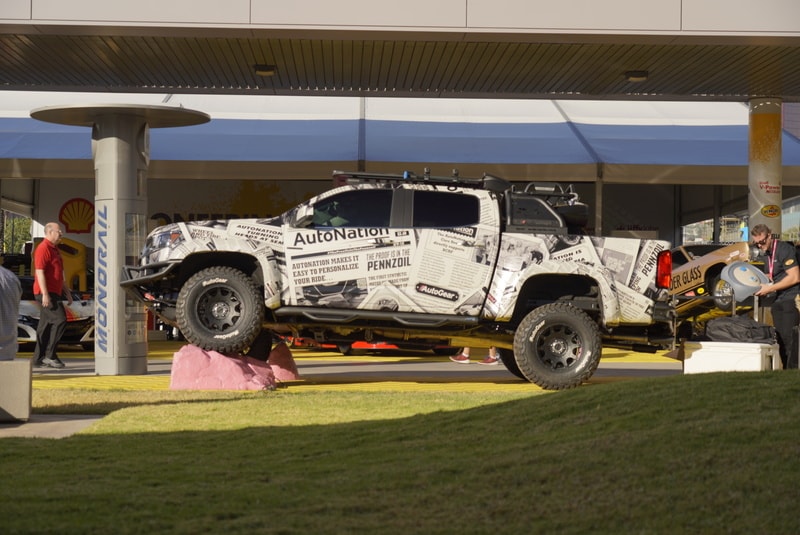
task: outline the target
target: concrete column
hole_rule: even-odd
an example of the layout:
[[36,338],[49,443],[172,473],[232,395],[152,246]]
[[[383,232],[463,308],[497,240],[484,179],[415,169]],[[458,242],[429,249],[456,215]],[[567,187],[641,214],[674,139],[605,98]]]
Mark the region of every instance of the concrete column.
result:
[[123,105],[97,105],[41,108],[30,112],[33,118],[55,123],[92,127],[92,151],[95,167],[96,188],[95,201],[95,258],[95,370],[98,375],[138,375],[147,373],[146,313],[143,307],[130,299],[120,287],[121,269],[124,264],[135,264],[146,237],[147,192],[146,187],[149,162],[149,129],[158,127],[186,126],[208,122],[209,115],[189,109],[161,106]]
[[143,306],[129,299],[120,288],[120,266],[135,263],[137,254],[141,250],[146,234],[146,219],[147,199],[146,184],[149,161],[149,127],[143,118],[135,115],[111,114],[94,124],[92,134],[92,150],[96,175],[95,214],[95,372],[100,375],[135,375],[147,373],[146,313]]
[[604,184],[602,175],[598,174],[595,183],[595,214],[594,229],[593,236],[603,236],[603,216],[602,218],[603,210],[603,189]]
[[[766,224],[779,237],[782,231],[782,146],[781,142],[782,128],[782,100],[772,98],[752,99],[749,103],[749,171],[748,178],[749,194],[748,199],[749,229],[760,223]],[[748,235],[742,239],[749,239]]]

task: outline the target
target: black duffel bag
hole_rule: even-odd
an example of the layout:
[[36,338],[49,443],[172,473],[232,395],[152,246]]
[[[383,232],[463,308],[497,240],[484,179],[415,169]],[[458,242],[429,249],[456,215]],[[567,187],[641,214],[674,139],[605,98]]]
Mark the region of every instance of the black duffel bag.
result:
[[735,316],[731,317],[722,317],[710,320],[706,323],[706,337],[710,340],[716,342],[736,342],[773,344],[777,343],[776,331],[773,326],[762,324],[746,316]]

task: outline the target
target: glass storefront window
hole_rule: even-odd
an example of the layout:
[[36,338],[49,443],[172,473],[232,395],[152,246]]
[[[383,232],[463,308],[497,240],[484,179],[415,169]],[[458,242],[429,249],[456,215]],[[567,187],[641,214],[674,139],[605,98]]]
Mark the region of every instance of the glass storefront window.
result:
[[[749,240],[748,216],[743,212],[732,214],[720,217],[720,230],[719,243],[729,243]],[[782,212],[781,229],[781,240],[795,243],[800,242],[800,197],[796,197],[784,200]],[[682,227],[682,244],[701,243],[713,243],[714,222],[711,218],[686,225]]]

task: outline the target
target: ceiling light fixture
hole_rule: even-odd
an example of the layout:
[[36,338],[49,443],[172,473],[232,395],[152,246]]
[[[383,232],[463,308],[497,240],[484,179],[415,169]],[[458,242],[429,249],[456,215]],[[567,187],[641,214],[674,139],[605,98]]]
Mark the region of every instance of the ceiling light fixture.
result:
[[649,76],[649,72],[645,70],[633,70],[627,71],[624,74],[628,82],[637,83],[643,82],[647,80]]
[[254,64],[253,67],[254,73],[258,76],[262,76],[266,77],[269,76],[273,76],[276,72],[276,66],[267,64]]

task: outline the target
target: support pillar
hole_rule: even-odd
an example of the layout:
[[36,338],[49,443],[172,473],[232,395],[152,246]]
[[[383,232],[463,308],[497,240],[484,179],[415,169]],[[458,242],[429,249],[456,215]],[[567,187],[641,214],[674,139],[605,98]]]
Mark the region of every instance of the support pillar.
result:
[[30,112],[33,118],[53,123],[92,127],[92,151],[96,178],[94,239],[95,299],[95,372],[99,375],[138,375],[147,373],[147,341],[146,314],[143,306],[130,299],[120,287],[122,265],[136,263],[147,233],[147,171],[149,164],[149,128],[197,125],[209,121],[209,116],[204,113],[177,107],[136,105],[92,105],[42,108]]
[[604,171],[602,163],[598,163],[595,185],[595,214],[594,229],[593,236],[603,236],[603,206],[604,194],[603,171]]
[[[749,101],[749,165],[748,182],[749,192],[748,199],[749,229],[758,224],[766,224],[776,236],[780,236],[782,231],[782,146],[781,142],[782,130],[782,100],[773,98],[760,98]],[[749,235],[742,238],[749,239]]]

